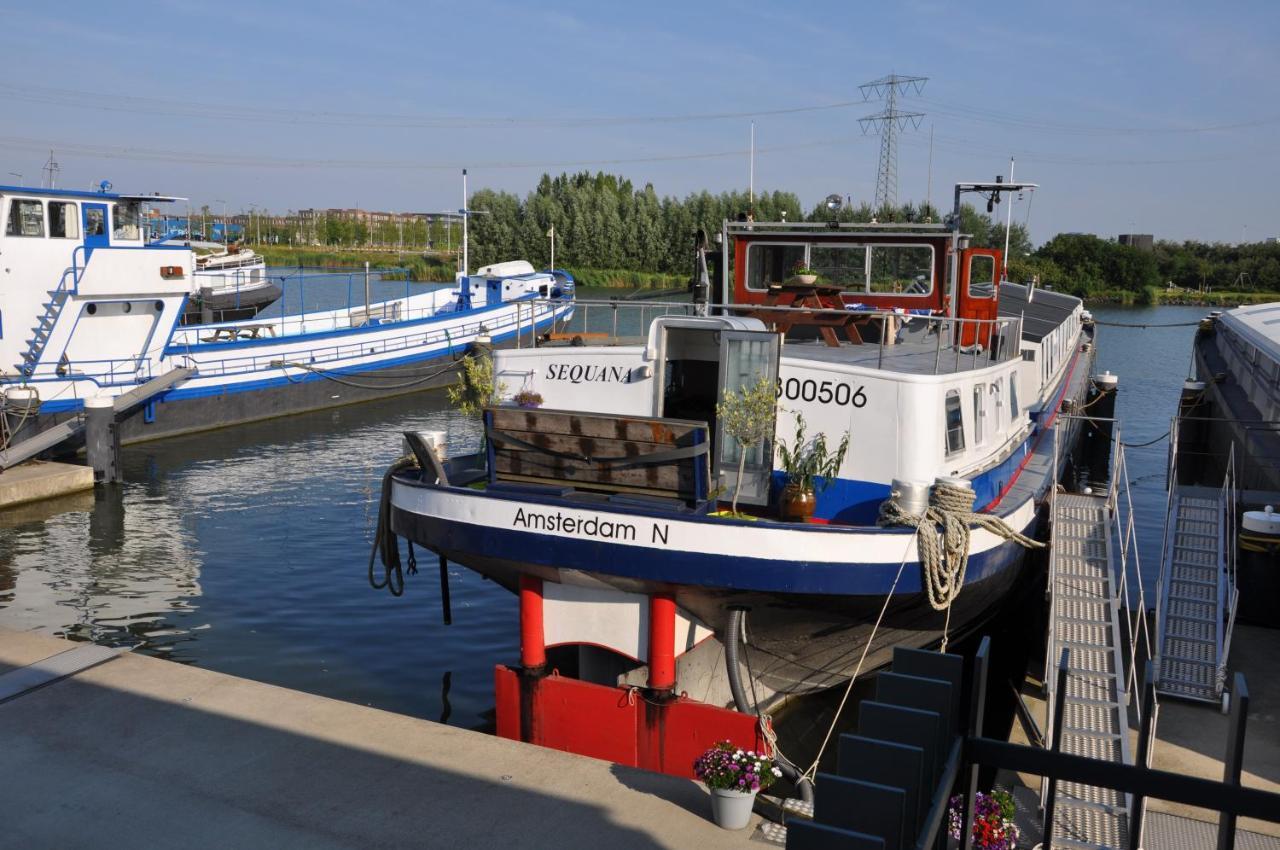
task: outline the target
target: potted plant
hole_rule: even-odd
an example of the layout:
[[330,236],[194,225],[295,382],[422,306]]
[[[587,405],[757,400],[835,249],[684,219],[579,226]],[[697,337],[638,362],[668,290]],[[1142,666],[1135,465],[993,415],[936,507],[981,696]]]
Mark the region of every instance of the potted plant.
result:
[[808,265],[804,260],[799,260],[794,265],[792,269],[792,277],[788,282],[807,286],[811,286],[815,284],[818,278],[818,274],[812,269]]
[[[1015,850],[1020,833],[1013,821],[1016,809],[1011,793],[1001,790],[994,790],[990,793],[978,792],[975,799],[972,829],[973,847],[988,850]],[[960,841],[964,799],[960,796],[951,797],[949,809],[949,834],[952,839]]]
[[514,395],[511,400],[519,407],[531,409],[535,409],[541,406],[543,402],[543,397],[538,393],[532,390],[524,389]]
[[694,774],[705,784],[711,793],[713,821],[724,829],[741,829],[748,826],[755,798],[759,791],[766,789],[782,775],[772,758],[766,755],[737,747],[727,740],[715,744],[694,762]]
[[462,359],[462,368],[458,383],[447,389],[447,398],[463,415],[479,418],[483,412],[506,387],[501,383],[496,383],[492,358],[485,355],[472,356]]
[[741,387],[737,390],[726,388],[716,406],[716,412],[724,434],[738,442],[739,454],[738,473],[732,503],[732,516],[737,517],[738,498],[747,454],[757,445],[774,433],[777,404],[775,383],[763,374],[755,384]]
[[780,499],[780,513],[783,519],[807,522],[815,512],[817,492],[828,487],[837,475],[845,457],[849,443],[849,434],[845,433],[835,452],[828,450],[825,434],[821,434],[806,442],[806,422],[798,410],[795,414],[796,427],[794,439],[790,445],[782,439],[778,439],[778,455],[786,480]]

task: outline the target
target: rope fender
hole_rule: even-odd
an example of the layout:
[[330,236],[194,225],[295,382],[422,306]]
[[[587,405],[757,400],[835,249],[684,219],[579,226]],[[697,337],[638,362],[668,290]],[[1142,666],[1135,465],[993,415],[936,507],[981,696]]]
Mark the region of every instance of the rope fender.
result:
[[931,489],[928,507],[923,515],[906,513],[893,497],[881,504],[877,524],[881,526],[903,525],[915,528],[918,553],[929,603],[934,610],[941,611],[948,609],[963,587],[969,558],[971,526],[984,529],[1006,540],[1011,540],[1027,548],[1043,548],[1046,544],[1018,532],[997,516],[972,511],[976,494],[972,489],[936,481]]

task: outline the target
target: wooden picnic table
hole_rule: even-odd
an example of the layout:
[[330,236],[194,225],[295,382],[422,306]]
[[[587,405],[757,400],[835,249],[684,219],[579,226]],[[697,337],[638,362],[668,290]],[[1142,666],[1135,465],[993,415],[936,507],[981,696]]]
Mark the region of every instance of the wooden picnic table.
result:
[[[838,347],[840,343],[836,335],[836,330],[842,330],[852,344],[863,344],[857,325],[865,321],[865,317],[848,312],[842,297],[843,288],[817,284],[785,283],[770,285],[761,308],[776,307],[796,308],[797,312],[762,309],[750,311],[746,315],[773,325],[777,331],[784,334],[797,324],[817,327],[824,341],[831,347]],[[839,311],[839,315],[832,313],[815,311]]]

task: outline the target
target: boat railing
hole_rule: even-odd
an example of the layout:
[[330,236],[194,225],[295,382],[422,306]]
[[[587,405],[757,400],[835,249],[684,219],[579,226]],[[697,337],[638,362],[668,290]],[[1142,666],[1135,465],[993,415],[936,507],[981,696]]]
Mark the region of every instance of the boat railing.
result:
[[[1156,634],[1165,635],[1164,589],[1169,560],[1169,549],[1172,543],[1169,533],[1173,523],[1173,510],[1178,481],[1178,448],[1181,420],[1180,416],[1174,416],[1171,423],[1168,439],[1168,454],[1166,470],[1166,507],[1164,521],[1160,567],[1156,581],[1157,594],[1156,603]],[[1158,641],[1152,658],[1155,670],[1161,670],[1162,641]]]
[[561,316],[572,309],[572,301],[551,301],[543,304],[535,311],[531,322],[529,306],[519,318],[513,310],[476,315],[461,323],[419,325],[406,333],[369,336],[365,338],[309,345],[290,344],[288,339],[273,338],[281,344],[260,353],[252,351],[237,357],[226,357],[224,352],[212,351],[205,360],[202,349],[179,345],[171,346],[169,355],[197,368],[201,376],[225,376],[255,372],[265,369],[289,367],[322,370],[330,363],[358,358],[444,347],[442,352],[459,353],[466,344],[462,341],[485,335],[497,343],[523,339],[523,345],[532,344],[534,334],[547,332],[550,327],[561,322]]
[[[656,318],[669,315],[695,316],[710,312],[763,317],[788,325],[798,325],[803,320],[828,322],[852,320],[861,330],[874,329],[874,341],[861,344],[877,346],[876,368],[883,368],[886,360],[907,330],[934,346],[932,374],[981,368],[1019,358],[1023,317],[1001,317],[994,319],[956,318],[890,310],[814,308],[752,304],[710,305],[699,312],[699,306],[687,301],[667,302],[615,299],[576,299],[573,315],[558,324],[553,333],[560,338],[580,337],[584,343],[592,345],[637,344],[647,337],[649,325]],[[528,305],[540,304],[550,299],[529,299]],[[987,346],[976,341],[982,339],[988,340]]]
[[1226,685],[1227,665],[1238,606],[1239,592],[1237,581],[1238,533],[1237,525],[1238,493],[1235,474],[1235,448],[1233,443],[1229,450],[1227,469],[1221,489],[1221,503],[1224,514],[1222,549],[1226,582],[1227,625],[1223,640],[1223,645],[1216,672],[1216,688],[1220,694]]
[[89,381],[100,387],[130,385],[152,378],[151,361],[147,354],[129,357],[87,360],[78,359],[64,363],[43,364],[26,379],[34,383],[54,381]]

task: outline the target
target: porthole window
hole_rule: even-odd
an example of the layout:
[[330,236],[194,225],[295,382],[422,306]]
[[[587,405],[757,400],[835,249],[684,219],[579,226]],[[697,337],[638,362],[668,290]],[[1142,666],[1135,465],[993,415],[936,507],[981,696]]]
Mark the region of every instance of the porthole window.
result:
[[959,390],[949,390],[946,395],[945,404],[946,452],[950,455],[963,451],[965,447],[962,406]]

